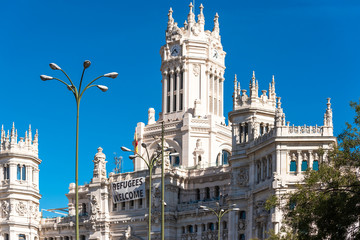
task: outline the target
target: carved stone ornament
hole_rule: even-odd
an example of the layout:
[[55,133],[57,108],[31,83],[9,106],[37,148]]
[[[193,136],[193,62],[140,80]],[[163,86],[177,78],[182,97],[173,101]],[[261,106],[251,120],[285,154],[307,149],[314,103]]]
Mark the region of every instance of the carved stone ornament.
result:
[[24,216],[26,213],[26,205],[21,201],[17,203],[16,206],[16,211],[20,216]]
[[131,226],[129,225],[128,225],[126,230],[125,231],[124,235],[119,239],[122,240],[141,240],[141,238],[134,236],[134,232]]
[[5,200],[3,202],[2,200],[1,207],[1,213],[3,218],[5,218],[9,216],[10,208],[9,202]]
[[91,207],[91,215],[90,219],[93,221],[97,219],[97,214],[99,210],[99,207],[97,199],[93,194],[91,197],[91,203],[90,201]]
[[197,76],[195,77],[199,76],[200,70],[200,65],[199,64],[195,64],[193,67],[193,72],[194,76]]
[[249,169],[246,167],[242,168],[240,168],[239,172],[236,177],[236,183],[241,186],[247,186],[249,181]]

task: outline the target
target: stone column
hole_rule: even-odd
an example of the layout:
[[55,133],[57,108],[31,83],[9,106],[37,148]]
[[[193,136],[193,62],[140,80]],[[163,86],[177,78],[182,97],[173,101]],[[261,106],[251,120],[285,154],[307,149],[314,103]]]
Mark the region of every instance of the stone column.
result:
[[167,78],[168,72],[166,71],[164,71],[163,75],[162,84],[162,88],[163,92],[162,99],[163,106],[162,107],[162,114],[165,115],[163,114],[167,113],[167,85],[168,83]]
[[275,147],[277,148],[276,151],[276,173],[279,175],[281,175],[281,162],[280,160],[281,156],[280,152],[281,153],[280,149],[279,148],[278,150],[279,146]]
[[176,110],[177,112],[180,108],[180,77],[181,71],[180,73],[180,68],[177,68],[176,71],[176,85],[177,83],[176,90]]
[[302,158],[302,154],[301,156],[302,151],[298,150],[297,153],[297,168],[296,170],[297,174],[301,173],[301,168]]
[[169,101],[170,107],[170,112],[173,112],[174,107],[173,109],[174,95],[173,93],[174,89],[174,70],[172,70],[174,69],[170,70],[170,103]]
[[237,239],[237,235],[238,217],[239,211],[231,211],[227,214],[229,215],[228,218],[228,239]]
[[270,168],[270,165],[269,156],[266,156],[267,169],[266,167],[267,174],[266,175],[268,179],[270,175],[270,170],[269,172]]
[[310,169],[314,168],[313,167],[313,151],[311,150],[307,151],[309,152],[308,167]]

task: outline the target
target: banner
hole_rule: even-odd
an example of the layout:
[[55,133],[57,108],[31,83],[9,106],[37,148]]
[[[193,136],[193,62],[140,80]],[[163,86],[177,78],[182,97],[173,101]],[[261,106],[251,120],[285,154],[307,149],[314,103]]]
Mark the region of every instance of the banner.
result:
[[113,202],[114,203],[124,202],[138,199],[145,198],[145,178],[143,177],[139,177],[141,178],[137,178],[129,180],[117,182],[113,182],[112,184]]

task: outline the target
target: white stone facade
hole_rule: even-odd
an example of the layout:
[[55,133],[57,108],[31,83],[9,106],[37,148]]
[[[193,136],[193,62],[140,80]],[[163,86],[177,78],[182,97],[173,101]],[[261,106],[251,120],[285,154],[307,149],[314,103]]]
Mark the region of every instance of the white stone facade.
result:
[[[326,152],[336,141],[333,132],[331,103],[329,98],[325,112],[323,126],[294,126],[285,121],[285,115],[275,91],[275,78],[271,80],[268,91],[264,90],[260,96],[255,72],[250,80],[249,91],[240,88],[235,76],[233,98],[233,109],[229,114],[229,126],[225,122],[223,110],[225,55],[221,42],[218,14],[214,18],[214,26],[212,31],[204,30],[205,20],[202,4],[196,22],[191,3],[190,10],[183,27],[178,27],[172,16],[172,8],[168,14],[168,21],[165,44],[161,47],[162,99],[162,111],[156,120],[154,108],[148,110],[148,123],[137,123],[136,132],[140,155],[146,158],[155,154],[161,141],[162,123],[164,124],[165,145],[174,148],[174,152],[179,153],[179,157],[165,157],[165,203],[165,239],[170,240],[200,239],[205,240],[217,239],[217,220],[213,212],[202,210],[200,206],[227,209],[237,207],[240,211],[231,211],[221,219],[220,228],[222,238],[231,240],[256,238],[265,239],[267,230],[274,229],[277,233],[280,229],[282,216],[278,210],[266,211],[263,206],[267,198],[274,194],[283,194],[295,188],[295,184],[301,181],[303,171],[308,168],[316,168],[326,156]],[[79,187],[80,231],[80,239],[116,240],[121,239],[147,239],[148,207],[148,197],[152,196],[152,239],[160,239],[161,219],[161,167],[159,163],[154,168],[152,190],[151,194],[147,185],[146,198],[116,204],[112,203],[111,186],[112,182],[140,177],[145,177],[148,184],[148,171],[146,164],[138,157],[134,159],[135,172],[123,173],[106,173],[106,158],[102,148],[98,148],[94,161],[93,177],[90,183]],[[75,184],[71,183],[69,188],[68,197],[69,216],[41,220],[41,227],[38,226],[40,239],[53,240],[74,240],[75,209],[74,211]],[[144,142],[147,146],[148,152],[141,146]],[[1,164],[6,164],[8,160],[4,161],[0,158]]]

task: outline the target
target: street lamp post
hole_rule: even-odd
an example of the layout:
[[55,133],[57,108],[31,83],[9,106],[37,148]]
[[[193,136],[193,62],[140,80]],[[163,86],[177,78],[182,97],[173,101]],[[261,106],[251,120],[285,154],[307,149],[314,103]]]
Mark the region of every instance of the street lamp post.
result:
[[137,153],[125,147],[121,147],[121,150],[127,152],[132,152],[135,154],[128,157],[133,160],[134,159],[137,157],[140,157],[145,163],[148,168],[149,172],[149,189],[148,208],[148,239],[150,240],[151,238],[151,219],[152,215],[151,211],[151,207],[152,201],[151,203],[152,195],[151,197],[152,189],[152,176],[153,168],[156,162],[156,159],[161,155],[159,154],[158,154],[151,159],[148,152],[147,145],[144,143],[142,143],[141,146],[146,149],[147,156],[147,160]]
[[[164,145],[165,139],[164,134],[165,130],[164,125],[164,121],[161,121],[162,125],[161,142],[162,152],[162,156],[161,167],[162,165],[161,174],[161,192],[162,190],[161,197],[161,240],[164,240],[165,238],[165,204],[166,206],[165,199],[165,165],[164,152],[168,151],[172,151],[175,149],[172,147],[170,147],[165,150],[164,149]],[[173,153],[168,156],[174,157],[179,156],[179,153]]]
[[103,77],[116,78],[119,74],[115,72],[105,74],[98,77],[89,82],[83,89],[81,88],[84,74],[85,70],[92,64],[89,60],[85,60],[83,64],[83,69],[78,89],[73,82],[64,70],[60,68],[56,63],[50,63],[49,65],[52,70],[60,70],[66,77],[69,81],[69,83],[57,78],[51,76],[43,75],[40,76],[41,80],[45,81],[52,80],[56,80],[66,85],[68,90],[72,92],[75,98],[76,102],[76,133],[75,168],[75,185],[76,183],[75,192],[75,218],[76,224],[75,236],[76,240],[79,240],[79,217],[78,210],[79,212],[78,205],[78,152],[79,130],[79,112],[80,102],[83,95],[86,90],[92,87],[98,87],[102,92],[106,92],[108,90],[108,86],[100,85],[93,84],[94,82]]
[[[127,152],[131,152],[135,154],[128,157],[133,160],[137,157],[138,157],[143,160],[148,168],[149,172],[149,188],[148,211],[148,239],[150,240],[151,238],[151,222],[152,214],[151,210],[152,198],[152,175],[153,169],[156,163],[156,161],[160,156],[161,155],[163,160],[163,152],[170,151],[173,149],[171,148],[164,149],[163,144],[161,151],[157,152],[158,153],[151,158],[148,151],[147,145],[143,142],[141,145],[146,151],[147,159],[146,159],[142,156],[126,147],[121,147],[121,150]],[[170,154],[171,157],[174,154]],[[163,203],[163,198],[162,201]]]
[[209,207],[205,206],[201,206],[199,207],[205,210],[209,210],[213,212],[216,216],[218,220],[218,240],[222,239],[221,238],[220,229],[221,231],[221,218],[227,213],[231,211],[238,211],[241,209],[237,208],[232,208],[225,210],[219,207],[217,210],[215,210]]

